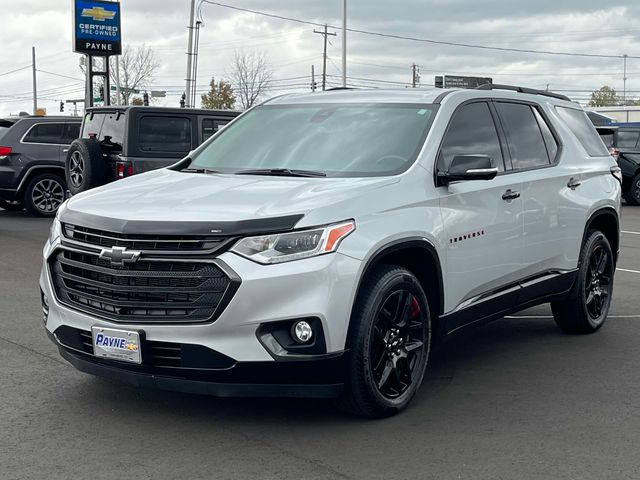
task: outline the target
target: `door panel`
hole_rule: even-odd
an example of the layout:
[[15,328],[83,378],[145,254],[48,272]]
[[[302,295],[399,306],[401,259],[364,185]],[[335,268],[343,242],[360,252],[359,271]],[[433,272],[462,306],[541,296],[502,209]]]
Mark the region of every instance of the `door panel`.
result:
[[511,175],[501,175],[490,181],[474,181],[452,184],[448,187],[450,195],[446,195],[440,200],[447,245],[446,312],[465,305],[464,302],[515,282],[520,278],[522,266],[523,234],[522,197],[511,200],[503,200],[502,196],[509,189],[516,192],[521,192],[522,184],[514,182],[515,178]]

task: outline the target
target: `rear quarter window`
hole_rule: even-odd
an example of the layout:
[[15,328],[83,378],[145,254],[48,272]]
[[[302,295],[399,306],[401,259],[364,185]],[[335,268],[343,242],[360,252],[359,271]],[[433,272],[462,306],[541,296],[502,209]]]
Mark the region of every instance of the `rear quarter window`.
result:
[[572,108],[556,106],[556,110],[560,117],[576,137],[590,156],[609,156],[608,151],[592,123],[584,111]]
[[138,142],[140,151],[159,152],[182,153],[187,152],[192,149],[191,142],[191,123],[189,119],[185,117],[155,116],[148,115],[141,118],[139,125],[139,135]]
[[628,130],[619,130],[618,133],[617,143],[616,148],[636,148],[637,142],[640,135],[640,131]]

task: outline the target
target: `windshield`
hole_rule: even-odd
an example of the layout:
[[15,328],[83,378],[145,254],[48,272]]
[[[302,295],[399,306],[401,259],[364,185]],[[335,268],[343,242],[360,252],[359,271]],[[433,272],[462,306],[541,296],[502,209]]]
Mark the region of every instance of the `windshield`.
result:
[[244,170],[267,169],[284,169],[322,172],[328,176],[368,176],[396,174],[407,169],[414,161],[426,136],[435,109],[435,105],[373,104],[309,104],[305,105],[268,105],[255,108],[225,129],[195,156],[189,168],[205,168],[226,173],[238,173]]

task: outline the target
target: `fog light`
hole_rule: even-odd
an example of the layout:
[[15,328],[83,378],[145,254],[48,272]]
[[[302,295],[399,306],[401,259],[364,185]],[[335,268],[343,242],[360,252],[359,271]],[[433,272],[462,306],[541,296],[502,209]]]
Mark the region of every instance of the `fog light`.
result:
[[302,320],[295,323],[292,329],[292,336],[297,342],[302,343],[307,343],[312,339],[313,335],[313,331],[311,325],[306,321]]

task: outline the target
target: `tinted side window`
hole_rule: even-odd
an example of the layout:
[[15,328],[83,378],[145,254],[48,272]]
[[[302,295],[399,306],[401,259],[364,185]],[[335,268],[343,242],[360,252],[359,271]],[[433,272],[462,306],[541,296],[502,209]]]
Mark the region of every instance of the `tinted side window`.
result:
[[202,119],[202,141],[205,141],[218,131],[220,127],[226,125],[231,120]]
[[191,133],[190,120],[187,118],[165,117],[159,116],[145,116],[140,119],[139,130],[139,148],[144,151],[167,152],[174,152],[179,153],[191,151]]
[[463,106],[454,114],[442,145],[438,161],[438,170],[447,171],[455,155],[485,155],[491,158],[494,164],[500,171],[504,171],[504,163],[497,131],[488,105],[484,101]]
[[637,143],[640,132],[631,130],[618,130],[617,145],[618,148],[635,148]]
[[64,128],[64,123],[40,123],[42,124],[37,124],[32,127],[24,138],[23,142],[32,143],[37,143],[60,144]]
[[545,144],[547,149],[550,162],[554,162],[556,156],[558,151],[558,145],[556,140],[552,133],[550,128],[546,121],[537,108],[533,107],[532,108],[537,120],[544,139]]
[[587,116],[584,111],[571,108],[557,106],[556,110],[561,118],[566,124],[579,141],[590,156],[605,156],[610,154],[600,138],[595,128]]
[[606,147],[612,147],[613,145],[614,140],[614,136],[613,132],[605,132],[599,131],[600,138],[601,138]]
[[65,129],[61,143],[66,145],[71,143],[75,139],[79,138],[80,132],[80,123],[68,123],[65,125]]
[[507,103],[496,103],[496,107],[499,113],[507,138],[508,146],[512,161],[513,169],[518,170],[547,165],[550,163],[544,140],[538,123],[530,106],[525,104]]

